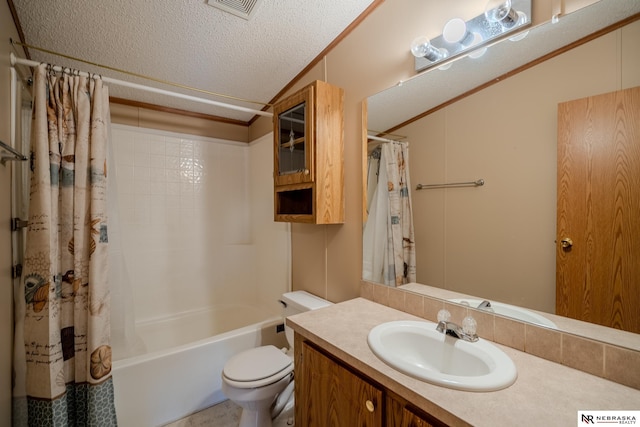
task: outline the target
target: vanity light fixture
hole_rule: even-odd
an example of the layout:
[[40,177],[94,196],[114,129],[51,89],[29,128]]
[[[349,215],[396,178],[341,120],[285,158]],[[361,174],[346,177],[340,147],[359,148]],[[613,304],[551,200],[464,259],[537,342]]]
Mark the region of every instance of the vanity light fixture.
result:
[[[470,58],[475,59],[479,58],[485,54],[487,50],[487,49],[486,45],[485,47],[478,48],[471,51],[468,55]],[[471,43],[476,46],[482,44],[484,41],[483,37],[478,33],[473,33],[474,37],[474,41]]]
[[494,24],[500,24],[505,29],[510,29],[519,24],[522,24],[526,19],[526,15],[523,13],[516,10],[512,7],[512,0],[489,0],[486,5],[484,15],[488,22]]
[[449,56],[447,50],[443,48],[437,48],[432,45],[427,37],[422,36],[415,39],[414,40],[411,45],[411,51],[415,57],[423,57],[432,62],[436,62],[445,59]]
[[459,18],[453,18],[446,23],[443,29],[442,36],[445,41],[449,43],[458,43],[464,46],[468,46],[472,43],[474,38],[472,33],[468,31],[466,23],[463,19]]
[[[427,37],[418,37],[411,43],[411,51],[415,57],[422,57],[434,63],[443,61],[449,57],[449,51],[444,48],[435,48]],[[452,65],[449,63],[439,67],[440,70],[446,70]]]
[[[419,37],[412,42],[411,51],[415,58],[415,69],[417,73],[436,66],[441,69],[449,68],[453,59],[467,55],[472,58],[478,58],[483,55],[490,44],[504,38],[508,38],[513,41],[521,40],[528,33],[520,31],[531,24],[531,6],[532,0],[488,0],[483,13],[467,21],[459,18],[454,18],[447,22],[441,35],[430,40],[425,37]],[[445,60],[446,64],[437,66]]]

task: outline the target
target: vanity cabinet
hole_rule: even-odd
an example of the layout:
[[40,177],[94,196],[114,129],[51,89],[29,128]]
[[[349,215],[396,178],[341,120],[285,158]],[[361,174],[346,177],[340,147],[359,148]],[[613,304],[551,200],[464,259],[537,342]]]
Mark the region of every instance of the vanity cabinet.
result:
[[294,342],[295,362],[295,424],[300,427],[333,427],[352,426],[375,427],[379,426],[400,427],[442,427],[446,425],[416,408],[412,407],[408,402],[362,375],[348,365],[302,338],[296,333]]
[[344,91],[340,88],[321,81],[316,81],[274,105],[274,221],[325,224],[344,223],[344,177],[343,156],[344,122]]
[[307,427],[331,427],[352,426],[383,427],[383,393],[381,389],[373,385],[305,342],[296,342],[294,346],[297,354],[295,368],[295,412],[296,426]]

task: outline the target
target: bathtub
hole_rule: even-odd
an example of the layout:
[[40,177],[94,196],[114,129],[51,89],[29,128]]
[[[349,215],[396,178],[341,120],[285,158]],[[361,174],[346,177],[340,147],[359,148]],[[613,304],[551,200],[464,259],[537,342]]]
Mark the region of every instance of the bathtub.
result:
[[[221,373],[225,362],[233,355],[243,350],[270,343],[279,347],[287,346],[284,332],[277,332],[278,326],[283,323],[282,317],[256,307],[237,304],[189,312],[174,316],[137,324],[136,329],[147,352],[113,362],[113,380],[118,423],[120,427],[160,426],[174,421],[227,399],[221,391]],[[114,342],[114,355],[120,354]]]

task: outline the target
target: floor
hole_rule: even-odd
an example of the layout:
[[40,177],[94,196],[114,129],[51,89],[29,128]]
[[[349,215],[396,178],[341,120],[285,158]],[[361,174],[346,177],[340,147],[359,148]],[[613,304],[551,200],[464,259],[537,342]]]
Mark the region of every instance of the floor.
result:
[[232,402],[228,400],[187,417],[167,425],[164,427],[237,427],[240,419],[241,408]]
[[[228,400],[218,404],[187,417],[164,426],[165,427],[238,427],[241,413],[241,407]],[[294,427],[293,417],[293,402],[288,402],[284,409],[281,413],[273,422],[274,427]]]

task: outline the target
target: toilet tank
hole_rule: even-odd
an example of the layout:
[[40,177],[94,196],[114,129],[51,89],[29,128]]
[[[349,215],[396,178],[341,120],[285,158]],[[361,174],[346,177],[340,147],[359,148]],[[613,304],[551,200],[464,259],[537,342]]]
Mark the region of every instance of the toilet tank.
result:
[[[283,306],[283,316],[286,317],[292,315],[325,307],[332,305],[332,303],[305,291],[295,291],[291,292],[285,293],[281,297],[280,301]],[[285,322],[285,331],[287,340],[291,348],[293,348],[293,330],[287,326]]]

